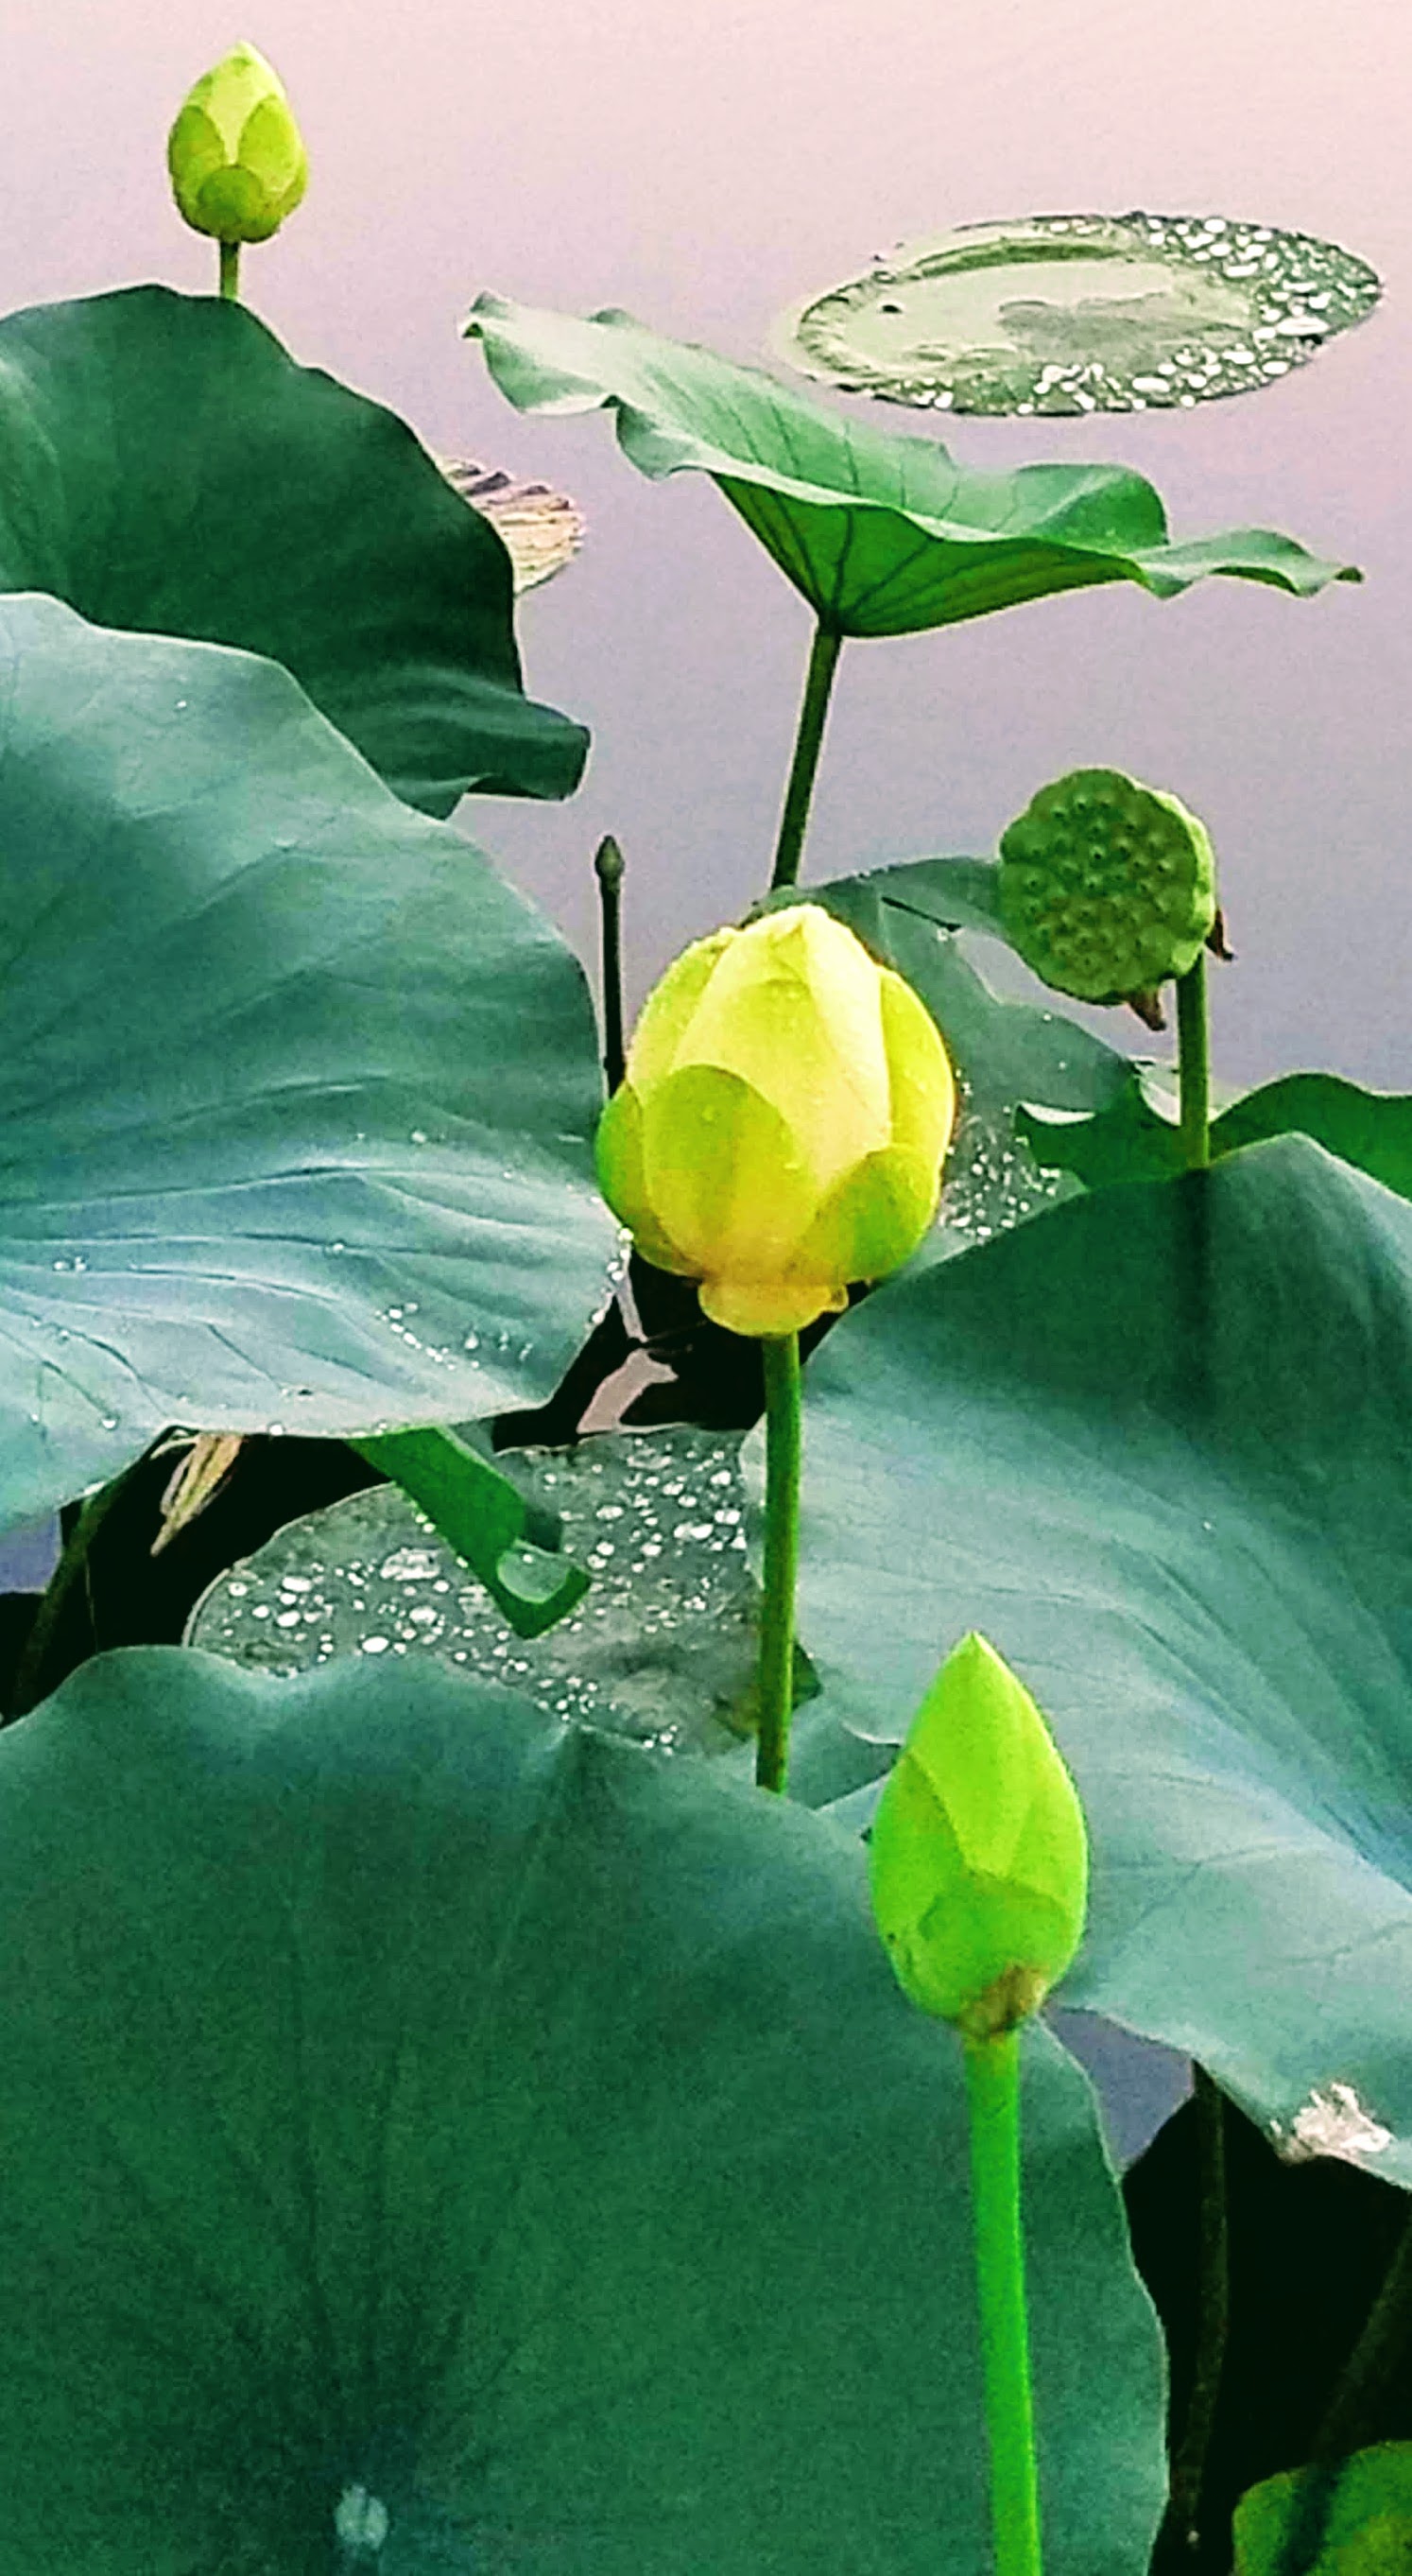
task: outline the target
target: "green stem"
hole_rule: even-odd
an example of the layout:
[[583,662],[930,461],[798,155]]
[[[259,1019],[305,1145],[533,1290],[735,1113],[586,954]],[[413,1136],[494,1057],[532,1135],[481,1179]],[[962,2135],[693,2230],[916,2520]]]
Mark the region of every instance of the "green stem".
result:
[[1200,2544],[1200,2510],[1229,2334],[1229,2230],[1224,2096],[1203,2066],[1193,2065],[1199,2187],[1199,2237],[1197,2259],[1197,2333],[1192,2382],[1180,2440],[1173,2457],[1170,2497],[1160,2537],[1158,2564],[1188,2565]]
[[219,295],[227,300],[239,300],[239,267],[241,246],[239,242],[222,240],[219,244]]
[[86,1570],[94,1537],[148,1453],[144,1454],[83,1502],[50,1581],[39,1602],[12,1684],[5,1724],[26,1714],[43,1694],[41,1687],[50,1646],[77,1581]]
[[1300,2485],[1298,2509],[1291,2517],[1277,2576],[1307,2576],[1320,2555],[1342,2465],[1352,2454],[1379,2439],[1388,2388],[1399,2386],[1412,2342],[1412,2221],[1409,2217],[1381,2289],[1315,2434],[1308,2469]]
[[621,893],[624,870],[623,856],[614,836],[604,836],[593,858],[600,899],[604,1053],[603,1058],[608,1095],[612,1096],[622,1084],[625,1072],[621,946]]
[[1180,1142],[1186,1169],[1206,1168],[1210,1160],[1210,1061],[1205,952],[1204,948],[1188,972],[1177,980],[1178,1054],[1180,1101]]
[[801,1381],[798,1334],[762,1340],[766,1404],[766,1499],[759,1671],[759,1719],[755,1778],[758,1785],[777,1794],[785,1790],[793,1692],[795,1598],[798,1559],[800,1470],[802,1443]]
[[813,639],[771,879],[771,892],[797,883],[804,838],[834,677],[843,641],[842,634],[819,623]]
[[1041,2576],[1040,2527],[1025,2288],[1019,2141],[1019,2032],[1014,2030],[988,2040],[963,2039],[970,2118],[972,2205],[991,2478],[991,2502],[995,2576]]

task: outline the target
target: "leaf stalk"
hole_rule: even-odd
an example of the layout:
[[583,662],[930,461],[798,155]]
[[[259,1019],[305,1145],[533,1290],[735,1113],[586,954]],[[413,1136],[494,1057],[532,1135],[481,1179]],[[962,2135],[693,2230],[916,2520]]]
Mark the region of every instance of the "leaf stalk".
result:
[[1215,2424],[1230,2326],[1229,2216],[1224,2098],[1218,2085],[1198,2062],[1193,2065],[1199,2200],[1197,2267],[1198,2315],[1192,2382],[1180,2439],[1173,2456],[1171,2489],[1156,2560],[1157,2567],[1190,2565],[1201,2543],[1200,2516],[1208,2457]]
[[1308,2468],[1301,2480],[1297,2507],[1291,2516],[1276,2576],[1310,2576],[1320,2557],[1343,2465],[1351,2455],[1380,2438],[1380,2413],[1412,2350],[1412,2221],[1409,2217],[1381,2288],[1315,2434]]
[[1210,1059],[1206,953],[1203,948],[1190,970],[1176,981],[1180,1115],[1179,1132],[1184,1165],[1189,1170],[1208,1168],[1210,1160]]
[[834,679],[843,641],[842,633],[819,622],[813,638],[770,884],[771,893],[797,883],[802,851]]

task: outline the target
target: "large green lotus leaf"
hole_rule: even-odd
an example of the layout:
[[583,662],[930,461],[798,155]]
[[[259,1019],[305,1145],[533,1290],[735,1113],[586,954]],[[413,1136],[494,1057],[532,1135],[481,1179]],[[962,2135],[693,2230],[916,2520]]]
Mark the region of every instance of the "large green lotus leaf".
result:
[[[1281,1077],[1241,1096],[1212,1121],[1211,1152],[1218,1155],[1256,1141],[1288,1133],[1304,1133],[1405,1197],[1412,1198],[1412,1096],[1377,1093],[1328,1073],[1304,1072]],[[1095,1115],[1057,1121],[1022,1115],[1021,1128],[1040,1162],[1072,1173],[1087,1189],[1175,1175],[1184,1167],[1173,1098],[1165,1115],[1152,1078],[1135,1069],[1107,1105]]]
[[454,828],[408,811],[273,663],[216,647],[96,631],[58,601],[0,600],[0,1023],[5,1033],[5,1116],[0,1154],[0,1527],[35,1515],[124,1463],[165,1424],[372,1433],[400,1423],[465,1420],[554,1385],[600,1286],[616,1235],[592,1184],[590,1137],[600,1095],[592,1011],[579,967],[555,933]]
[[982,1248],[884,1288],[839,1324],[809,1365],[801,1634],[825,1689],[888,1759],[948,1648],[974,1626],[1006,1654],[1050,1718],[1086,1805],[1095,1856],[1089,1937],[1064,1996],[1201,2059],[1295,2153],[1328,2146],[1412,2184],[1412,1443],[1412,1207],[1300,1137],[1228,1156],[1205,1175],[1081,1198]]
[[[558,2576],[928,2576],[985,2562],[986,2483],[959,2049],[905,2004],[870,1925],[862,1850],[831,1823],[712,1774],[545,1718],[507,1693],[435,1669],[344,1664],[291,1683],[259,1682],[194,1652],[149,1648],[93,1661],[0,1743],[0,2232],[0,2469],[7,2576],[298,2576],[374,2564],[387,2575]],[[1054,2576],[1141,2576],[1161,2498],[1161,2378],[1155,2321],[1135,2276],[1086,2081],[1041,2028],[1024,2054],[1025,2186],[1047,2550]]]
[[0,322],[0,591],[50,591],[99,624],[242,646],[279,660],[403,798],[441,816],[469,789],[562,798],[578,783],[588,739],[580,726],[524,696],[513,630],[511,560],[490,524],[459,500],[410,430],[392,412],[293,360],[263,323],[238,304],[148,286],[17,313]]
[[520,410],[566,413],[606,407],[616,412],[618,441],[631,462],[653,478],[694,467],[710,474],[829,629],[847,635],[893,635],[929,629],[1071,588],[1123,579],[1169,598],[1211,573],[1238,574],[1305,596],[1357,571],[1315,557],[1290,538],[1258,529],[1173,545],[1159,494],[1136,472],[1097,464],[1036,464],[998,475],[964,469],[935,440],[882,432],[840,414],[761,371],[654,333],[617,309],[580,319],[482,294],[471,308],[466,332],[481,341],[496,384]]

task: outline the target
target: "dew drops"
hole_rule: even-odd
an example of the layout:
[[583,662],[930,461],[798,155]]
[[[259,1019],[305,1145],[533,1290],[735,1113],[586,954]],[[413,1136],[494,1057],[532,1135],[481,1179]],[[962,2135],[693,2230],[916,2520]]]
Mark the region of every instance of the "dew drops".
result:
[[716,1753],[732,1749],[745,1729],[755,1669],[755,1585],[749,1569],[739,1440],[689,1428],[582,1441],[575,1450],[520,1453],[506,1460],[513,1474],[562,1515],[564,1551],[594,1576],[589,1594],[568,1618],[532,1643],[519,1638],[472,1574],[404,1495],[390,1485],[365,1491],[278,1533],[265,1549],[214,1587],[192,1619],[189,1641],[266,1672],[302,1671],[338,1656],[434,1655],[465,1672],[508,1682],[560,1719],[587,1720],[668,1752],[686,1743]]

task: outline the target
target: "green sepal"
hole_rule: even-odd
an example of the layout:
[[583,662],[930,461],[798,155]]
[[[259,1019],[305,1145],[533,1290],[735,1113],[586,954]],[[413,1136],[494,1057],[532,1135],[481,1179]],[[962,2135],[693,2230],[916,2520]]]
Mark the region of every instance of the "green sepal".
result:
[[712,1065],[686,1066],[655,1087],[643,1120],[643,1162],[647,1203],[658,1225],[700,1274],[772,1281],[794,1266],[795,1250],[816,1209],[818,1193],[786,1120],[744,1078]]
[[794,1266],[804,1276],[843,1283],[877,1281],[900,1267],[919,1246],[935,1214],[939,1189],[939,1165],[897,1144],[872,1154],[851,1168],[828,1195],[798,1249]]
[[610,1209],[628,1229],[641,1253],[657,1267],[681,1275],[694,1275],[658,1224],[647,1201],[643,1155],[643,1115],[633,1086],[625,1082],[609,1100],[600,1118],[595,1141],[595,1163],[599,1186]]

